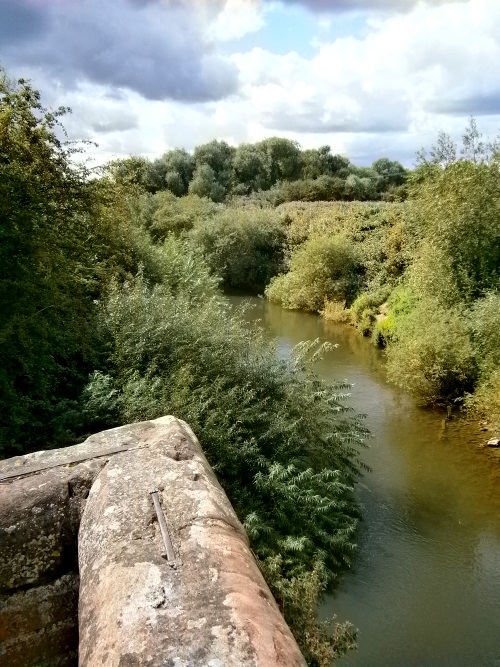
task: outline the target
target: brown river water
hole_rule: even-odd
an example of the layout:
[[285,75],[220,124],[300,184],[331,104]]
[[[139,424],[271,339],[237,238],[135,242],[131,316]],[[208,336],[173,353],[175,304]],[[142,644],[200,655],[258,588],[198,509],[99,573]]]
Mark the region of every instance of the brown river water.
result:
[[454,417],[446,422],[441,412],[419,408],[409,395],[386,381],[383,354],[349,326],[331,324],[314,315],[284,310],[259,298],[229,296],[233,305],[249,300],[253,306],[245,315],[249,321],[258,320],[271,337],[277,338],[279,355],[285,355],[299,341],[319,338],[339,345],[317,365],[317,372],[327,380],[348,380],[353,385],[349,402],[357,411],[366,415],[366,424],[373,435],[362,458],[371,468],[358,485],[357,492],[364,517],[358,539],[358,555],[352,571],[347,573],[338,589],[324,601],[321,611],[322,616],[336,614],[338,621],[350,620],[359,629],[358,648],[338,663],[342,667],[500,667],[500,451],[481,447],[491,435],[480,431],[476,423],[468,424]]

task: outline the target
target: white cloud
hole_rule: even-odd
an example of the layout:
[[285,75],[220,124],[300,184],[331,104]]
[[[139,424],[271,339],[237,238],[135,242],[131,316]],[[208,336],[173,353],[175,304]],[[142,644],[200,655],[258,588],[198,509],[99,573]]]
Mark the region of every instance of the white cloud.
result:
[[[70,135],[96,140],[100,143],[100,160],[137,152],[153,157],[174,146],[189,148],[215,138],[235,143],[258,140],[273,134],[298,140],[305,148],[329,143],[335,152],[347,153],[354,161],[369,163],[383,154],[411,165],[415,150],[431,143],[441,128],[459,137],[470,113],[479,116],[479,126],[485,134],[496,134],[500,125],[500,80],[498,76],[500,57],[500,4],[497,0],[470,0],[466,2],[430,5],[422,2],[406,13],[371,17],[360,37],[341,37],[326,43],[327,33],[311,58],[293,51],[282,56],[260,48],[230,56],[230,62],[239,75],[239,91],[218,101],[190,103],[149,99],[129,88],[88,82],[66,89],[63,82],[51,87],[40,80],[40,89],[50,91],[51,105],[68,104],[76,111],[69,123]],[[264,19],[259,4],[246,0],[227,0],[224,10],[220,0],[217,11],[208,5],[196,18],[196,30],[200,30],[201,16],[207,18],[203,39],[216,53],[218,42],[255,30]]]
[[209,27],[208,33],[213,40],[221,42],[229,41],[240,38],[250,33],[259,31],[265,24],[263,9],[261,5],[253,0],[226,0],[224,7],[215,17]]
[[[254,116],[269,131],[289,131],[302,141],[305,133],[323,135],[323,144],[340,131],[352,137],[347,143],[359,152],[359,142],[366,141],[366,155],[372,153],[368,146],[378,136],[377,147],[388,145],[386,152],[396,155],[402,145],[407,156],[409,143],[417,148],[440,129],[456,131],[458,117],[462,128],[468,115],[490,114],[482,124],[487,132],[494,132],[500,121],[500,82],[497,64],[500,60],[500,4],[494,0],[472,0],[465,4],[445,4],[432,7],[421,3],[410,12],[369,22],[367,34],[361,38],[345,37],[321,46],[312,58],[306,59],[293,52],[282,57],[260,49],[232,56],[239,69],[242,87]],[[394,146],[390,145],[389,133],[394,133]],[[354,139],[357,133],[364,133],[359,141]]]

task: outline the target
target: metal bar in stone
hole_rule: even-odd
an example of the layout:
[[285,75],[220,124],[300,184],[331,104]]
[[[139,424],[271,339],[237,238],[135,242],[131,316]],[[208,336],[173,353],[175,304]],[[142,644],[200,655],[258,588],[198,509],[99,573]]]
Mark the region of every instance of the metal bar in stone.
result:
[[161,555],[169,562],[175,562],[175,555],[171,539],[169,533],[165,517],[160,502],[158,491],[153,491],[151,494],[154,506],[157,516],[166,552]]
[[134,447],[133,445],[125,446],[114,448],[101,452],[89,455],[87,454],[65,458],[57,462],[50,462],[43,464],[31,464],[15,467],[5,473],[0,473],[0,483],[16,478],[27,476],[55,468],[83,462],[94,459],[101,458],[123,452],[137,449],[141,449],[144,447]]

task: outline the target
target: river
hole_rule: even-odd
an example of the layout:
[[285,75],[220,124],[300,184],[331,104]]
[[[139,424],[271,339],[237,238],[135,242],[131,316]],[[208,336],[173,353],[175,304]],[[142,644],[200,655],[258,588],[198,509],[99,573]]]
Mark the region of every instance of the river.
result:
[[358,648],[338,663],[342,667],[485,667],[500,666],[500,460],[499,451],[481,447],[489,433],[480,433],[477,424],[467,424],[455,418],[445,423],[442,412],[420,409],[409,395],[386,382],[382,353],[350,327],[329,323],[314,315],[288,311],[258,298],[230,296],[234,305],[248,299],[253,306],[245,315],[249,321],[259,320],[269,335],[277,338],[279,355],[286,355],[293,346],[303,340],[319,338],[339,345],[317,365],[317,372],[327,380],[347,380],[353,384],[350,403],[357,411],[366,414],[366,424],[373,435],[362,458],[371,468],[358,485],[357,492],[364,518],[359,535],[359,551],[353,571],[347,573],[335,594],[326,600],[321,610],[323,617],[335,613],[339,621],[349,620],[359,629]]

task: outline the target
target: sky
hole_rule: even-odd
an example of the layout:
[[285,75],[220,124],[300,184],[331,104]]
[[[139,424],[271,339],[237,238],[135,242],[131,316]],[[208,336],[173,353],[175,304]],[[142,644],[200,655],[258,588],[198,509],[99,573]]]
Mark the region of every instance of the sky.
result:
[[383,155],[413,167],[416,150],[431,146],[442,129],[458,141],[472,114],[483,134],[493,139],[500,131],[500,0],[0,0],[0,63],[11,77],[28,77],[41,92],[46,107],[70,106],[73,112],[63,120],[70,139],[96,142],[88,151],[95,164],[136,154],[154,159],[173,147],[192,148],[216,138],[236,145],[277,135],[298,141],[304,149],[329,145],[332,151],[348,156],[354,164],[368,165]]

